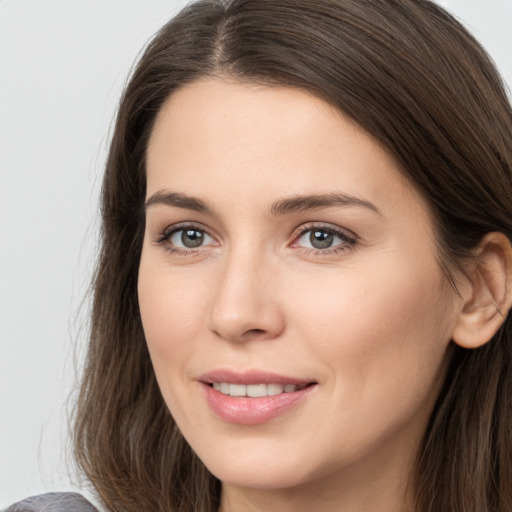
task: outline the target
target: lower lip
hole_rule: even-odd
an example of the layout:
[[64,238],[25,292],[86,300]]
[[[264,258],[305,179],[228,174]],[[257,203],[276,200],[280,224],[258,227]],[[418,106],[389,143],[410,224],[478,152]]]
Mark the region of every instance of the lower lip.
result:
[[224,394],[205,383],[201,383],[206,396],[206,400],[211,409],[225,422],[243,425],[255,425],[265,423],[278,416],[304,401],[307,396],[316,388],[316,384],[297,391],[270,396],[254,398],[244,397],[233,397]]

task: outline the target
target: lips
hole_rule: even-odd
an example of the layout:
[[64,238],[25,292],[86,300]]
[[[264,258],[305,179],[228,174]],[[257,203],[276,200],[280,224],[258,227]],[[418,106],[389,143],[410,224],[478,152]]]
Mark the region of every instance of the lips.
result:
[[208,405],[219,418],[226,422],[243,425],[255,425],[267,422],[286,412],[302,403],[312,392],[317,386],[315,381],[256,371],[241,373],[225,370],[219,370],[203,375],[199,380]]

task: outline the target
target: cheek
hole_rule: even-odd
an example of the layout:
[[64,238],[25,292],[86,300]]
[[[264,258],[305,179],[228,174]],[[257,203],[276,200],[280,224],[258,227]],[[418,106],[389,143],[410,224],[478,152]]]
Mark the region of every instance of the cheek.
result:
[[[311,328],[322,339],[324,336],[338,338],[341,343],[355,337],[349,335],[352,330],[360,330],[364,332],[372,333],[376,336],[410,330],[420,332],[424,330],[431,332],[438,330],[443,321],[446,302],[440,283],[435,282],[431,275],[427,276],[412,272],[408,275],[399,275],[396,279],[392,276],[366,270],[364,275],[348,272],[333,273],[321,279],[314,275],[300,277],[295,287],[290,287],[286,294],[287,310],[297,321]],[[366,337],[358,338],[358,344],[365,345]]]
[[161,373],[165,372],[170,377],[176,373],[168,370],[178,368],[181,373],[184,361],[188,360],[193,353],[195,347],[194,340],[199,339],[199,332],[205,312],[205,285],[204,280],[194,279],[194,275],[183,278],[178,278],[167,265],[158,262],[154,264],[150,258],[145,259],[143,254],[139,270],[138,291],[139,304],[144,332],[157,377],[160,381]]
[[404,263],[395,273],[389,266],[386,272],[366,266],[364,272],[334,273],[323,282],[317,278],[302,280],[302,292],[290,289],[288,310],[293,317],[290,327],[306,334],[311,347],[330,369],[335,383],[343,387],[345,394],[371,391],[379,399],[381,390],[387,385],[398,395],[404,396],[408,393],[407,385],[428,391],[442,369],[451,332],[451,318],[446,312],[452,303],[450,291],[443,284],[442,275],[437,267],[426,268]]
[[163,397],[176,422],[181,425],[190,423],[198,425],[203,423],[197,412],[198,408],[189,407],[195,397],[190,397],[190,362],[197,356],[198,346],[201,342],[201,322],[204,317],[205,288],[204,281],[195,279],[192,275],[183,279],[172,272],[168,265],[152,264],[150,258],[145,259],[143,255],[139,271],[138,290],[139,304],[144,332],[157,381]]
[[339,280],[329,279],[327,288],[318,292],[318,280],[310,284],[307,303],[292,298],[298,294],[290,293],[290,311],[294,311],[293,323],[299,338],[307,339],[309,346],[308,356],[321,364],[325,391],[330,400],[325,406],[332,420],[330,426],[318,424],[318,429],[331,428],[331,453],[347,454],[347,446],[351,446],[354,454],[366,453],[379,440],[407,428],[411,439],[423,430],[439,392],[445,370],[450,334],[450,323],[445,317],[444,308],[449,302],[449,293],[431,277],[437,273],[424,274],[402,267],[402,278],[381,272],[366,272],[358,277],[356,273]]

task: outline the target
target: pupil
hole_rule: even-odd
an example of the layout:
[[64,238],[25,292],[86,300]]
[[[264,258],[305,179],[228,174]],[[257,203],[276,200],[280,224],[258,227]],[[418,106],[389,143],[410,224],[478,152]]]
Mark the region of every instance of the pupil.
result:
[[204,236],[202,232],[197,230],[185,230],[182,232],[181,241],[185,247],[192,248],[200,246],[202,243]]
[[323,249],[331,247],[334,238],[333,234],[328,232],[324,230],[316,230],[311,232],[310,239],[311,244],[314,248],[319,249]]

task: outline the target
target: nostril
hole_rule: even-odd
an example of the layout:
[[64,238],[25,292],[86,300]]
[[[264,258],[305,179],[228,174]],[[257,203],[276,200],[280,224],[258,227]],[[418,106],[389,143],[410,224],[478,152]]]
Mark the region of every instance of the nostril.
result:
[[240,339],[243,340],[257,339],[264,338],[268,333],[269,332],[264,329],[255,328],[253,329],[249,329],[242,333]]

